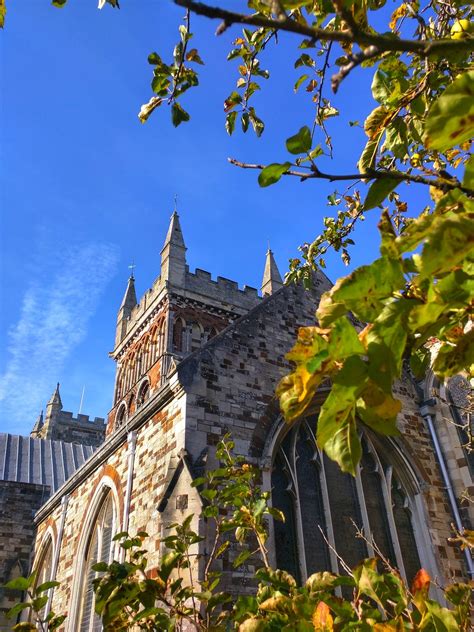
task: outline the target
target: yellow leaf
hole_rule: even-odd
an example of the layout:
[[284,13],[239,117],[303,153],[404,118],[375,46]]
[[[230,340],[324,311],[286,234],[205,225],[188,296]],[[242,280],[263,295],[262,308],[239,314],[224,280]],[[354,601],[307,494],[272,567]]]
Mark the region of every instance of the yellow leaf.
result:
[[389,24],[390,29],[393,31],[395,30],[397,21],[401,18],[407,15],[408,9],[407,5],[403,2],[392,14],[390,23]]
[[314,611],[312,617],[312,621],[314,628],[315,632],[330,632],[334,629],[333,622],[333,618],[330,613],[330,610],[326,603],[322,601],[319,602]]

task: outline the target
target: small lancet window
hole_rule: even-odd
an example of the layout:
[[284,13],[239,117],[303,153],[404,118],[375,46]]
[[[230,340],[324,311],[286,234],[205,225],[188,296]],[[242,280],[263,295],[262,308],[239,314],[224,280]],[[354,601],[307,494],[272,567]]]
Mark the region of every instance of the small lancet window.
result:
[[173,351],[179,352],[183,352],[183,340],[184,326],[182,318],[178,318],[174,321],[173,328]]
[[149,397],[149,384],[147,380],[146,382],[144,382],[140,388],[139,393],[137,399],[137,407],[141,407]]
[[126,408],[125,404],[122,404],[119,409],[116,416],[115,427],[115,429],[118,429],[123,426],[124,423],[126,418]]

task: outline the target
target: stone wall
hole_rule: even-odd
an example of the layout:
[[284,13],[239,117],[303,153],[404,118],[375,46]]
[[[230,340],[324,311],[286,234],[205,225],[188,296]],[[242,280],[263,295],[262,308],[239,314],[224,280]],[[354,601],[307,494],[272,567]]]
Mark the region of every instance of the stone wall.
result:
[[[32,551],[35,538],[36,527],[34,523],[34,515],[49,495],[49,487],[41,485],[20,483],[8,481],[0,481],[0,585],[18,576],[28,574],[30,568]],[[5,614],[13,605],[21,599],[21,593],[0,588],[0,631],[5,632],[11,630],[15,622],[10,619],[6,619]]]

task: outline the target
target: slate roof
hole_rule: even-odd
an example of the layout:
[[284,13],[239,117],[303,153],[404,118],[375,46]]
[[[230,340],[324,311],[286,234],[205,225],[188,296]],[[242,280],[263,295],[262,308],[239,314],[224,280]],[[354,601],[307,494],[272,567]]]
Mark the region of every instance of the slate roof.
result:
[[0,480],[45,485],[50,487],[51,495],[92,455],[96,447],[56,440],[40,439],[4,433],[0,433]]

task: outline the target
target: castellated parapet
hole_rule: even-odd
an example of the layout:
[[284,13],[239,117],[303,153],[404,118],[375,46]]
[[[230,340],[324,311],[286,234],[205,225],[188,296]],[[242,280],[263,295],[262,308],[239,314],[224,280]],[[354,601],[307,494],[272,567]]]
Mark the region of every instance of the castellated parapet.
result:
[[104,418],[95,417],[92,421],[89,416],[79,413],[75,418],[72,412],[62,410],[62,403],[59,391],[59,382],[47,405],[44,417],[42,411],[30,434],[34,438],[56,440],[63,441],[69,443],[75,443],[97,447],[104,441],[106,427]]

